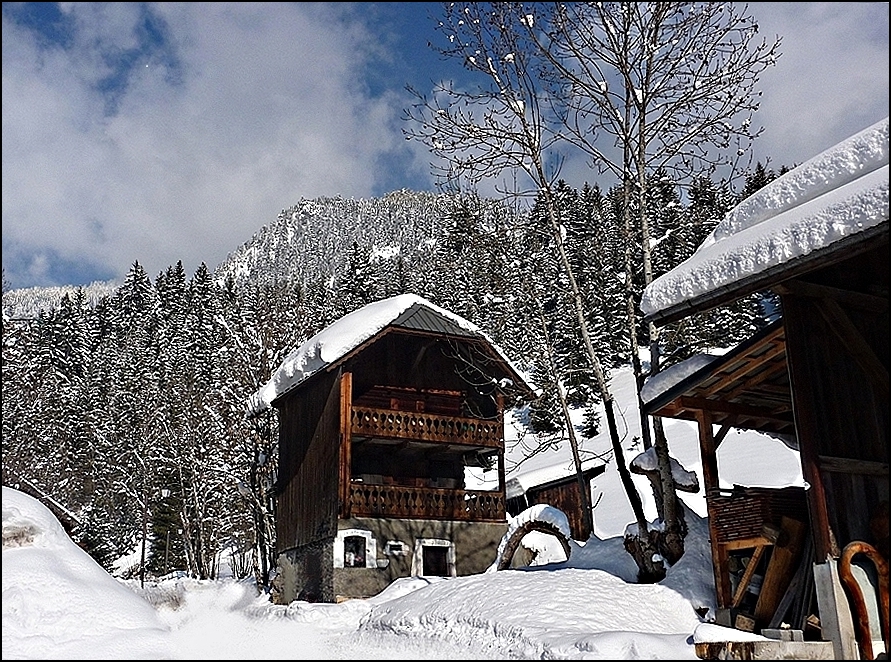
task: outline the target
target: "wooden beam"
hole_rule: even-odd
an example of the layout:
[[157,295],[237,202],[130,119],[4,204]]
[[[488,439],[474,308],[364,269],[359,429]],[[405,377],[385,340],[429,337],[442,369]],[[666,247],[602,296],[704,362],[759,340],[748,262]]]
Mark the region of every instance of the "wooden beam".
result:
[[820,469],[832,473],[841,473],[857,475],[867,475],[885,477],[889,477],[889,465],[886,463],[837,457],[818,455],[818,464]]
[[889,392],[889,372],[859,331],[838,303],[833,300],[823,299],[818,307],[819,311],[827,321],[831,330],[837,335],[851,355],[867,376],[887,399]]
[[[757,374],[751,376],[743,381],[737,386],[725,394],[726,398],[731,399],[737,397],[742,393],[753,389],[756,387],[760,388],[763,383],[776,376],[777,374],[785,372],[787,369],[785,360],[781,361],[776,361],[773,365],[766,368]],[[781,353],[785,354],[785,349],[783,348]]]
[[732,551],[742,549],[746,549],[755,547],[772,545],[775,541],[766,536],[762,535],[749,538],[728,541],[720,543],[723,546],[725,550]]
[[817,284],[799,280],[789,280],[772,288],[779,294],[794,294],[800,296],[832,300],[844,303],[852,307],[879,313],[888,311],[888,298],[874,295]]
[[779,412],[749,405],[695,397],[682,396],[679,400],[680,406],[690,409],[706,411],[713,413],[720,413],[783,423],[788,424],[793,422],[792,412]]
[[713,435],[714,443],[716,449],[724,439],[729,431],[733,426],[725,422],[720,428],[717,434]]
[[746,359],[737,359],[743,361],[743,365],[736,369],[727,373],[717,382],[709,387],[712,391],[717,391],[729,384],[740,379],[743,375],[748,375],[765,364],[769,362],[778,356],[785,353],[785,348],[784,343],[776,343],[769,349],[759,356]]

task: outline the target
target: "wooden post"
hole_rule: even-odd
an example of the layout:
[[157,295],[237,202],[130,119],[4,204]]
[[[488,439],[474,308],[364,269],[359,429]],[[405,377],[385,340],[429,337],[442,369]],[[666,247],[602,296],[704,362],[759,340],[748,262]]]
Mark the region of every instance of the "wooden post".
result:
[[809,343],[809,334],[805,326],[807,318],[807,302],[796,296],[784,295],[781,299],[784,311],[784,325],[786,337],[787,368],[789,375],[796,431],[799,447],[803,478],[810,486],[806,493],[812,537],[814,541],[816,559],[823,559],[829,556],[838,557],[840,553],[831,533],[826,495],[818,459],[822,436],[819,417],[820,405],[807,385],[814,380],[813,370],[808,370],[809,358],[805,349]]
[[351,429],[352,376],[352,372],[343,372],[340,379],[340,437],[341,441],[340,450],[340,487],[341,513],[343,518],[351,517]]
[[[697,417],[706,501],[708,507],[710,495],[717,491],[719,487],[718,468],[712,426],[712,418],[709,412],[702,410],[697,410]],[[710,543],[713,561],[715,583],[717,596],[717,607],[722,608],[729,608],[732,603],[732,598],[729,573],[728,553],[719,542],[717,534],[717,525],[709,508],[709,527]]]

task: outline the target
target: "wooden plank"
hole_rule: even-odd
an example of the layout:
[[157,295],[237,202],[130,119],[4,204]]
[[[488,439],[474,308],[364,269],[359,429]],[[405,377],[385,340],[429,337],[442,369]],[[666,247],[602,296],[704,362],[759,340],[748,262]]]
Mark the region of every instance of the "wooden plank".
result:
[[732,426],[728,424],[723,424],[719,429],[719,431],[713,436],[715,449],[717,449],[726,436]]
[[723,398],[731,400],[757,387],[760,388],[763,383],[786,371],[785,354],[785,346],[782,345],[768,357],[772,359],[781,354],[783,355],[783,359],[766,368],[760,372],[748,378],[728,392],[721,394]]
[[736,609],[741,603],[753,575],[767,546],[765,545],[759,545],[756,548],[741,578],[735,594],[734,594],[731,607]]
[[833,473],[845,473],[859,475],[869,475],[883,477],[889,477],[889,465],[886,463],[871,461],[820,455],[818,457],[819,467],[821,470]]
[[764,379],[761,373],[751,375],[758,369],[778,356],[785,354],[785,347],[784,343],[777,343],[771,347],[761,355],[744,361],[741,367],[726,374],[715,383],[709,386],[708,390],[713,393],[719,392],[724,388],[737,382],[743,380],[745,384],[749,385],[758,383]]
[[[813,561],[811,537],[805,536],[804,551],[802,555],[795,574],[777,608],[768,626],[770,628],[779,628],[793,604],[798,601],[799,608],[796,612],[801,612],[810,607],[802,604],[807,600],[809,602],[808,586],[810,575],[810,568]],[[801,613],[795,613],[791,620],[792,627],[796,629],[803,629]]]
[[776,611],[778,606],[792,579],[803,548],[807,527],[806,523],[783,516],[781,520],[781,528],[784,534],[774,547],[764,578],[754,614],[757,623],[768,624]]
[[679,404],[684,408],[708,411],[714,413],[723,413],[788,424],[793,422],[791,411],[773,411],[769,409],[737,403],[702,398],[682,396],[679,400]]
[[773,541],[764,536],[757,536],[755,537],[747,538],[722,542],[720,543],[725,550],[730,551],[772,545]]

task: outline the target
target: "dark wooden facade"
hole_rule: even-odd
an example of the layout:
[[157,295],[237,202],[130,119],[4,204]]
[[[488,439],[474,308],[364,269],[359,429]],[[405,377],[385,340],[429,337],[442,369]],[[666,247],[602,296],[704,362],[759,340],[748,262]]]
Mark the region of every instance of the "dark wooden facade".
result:
[[[792,626],[804,629],[813,601],[813,580],[808,571],[812,565],[838,559],[844,546],[853,541],[868,541],[888,555],[888,372],[889,336],[888,299],[889,268],[888,221],[806,261],[773,270],[770,282],[758,282],[757,287],[767,286],[782,298],[782,319],[649,402],[645,410],[652,415],[698,420],[719,609],[739,609],[754,571],[765,575],[752,621],[755,628],[776,627],[781,620],[793,620],[796,607],[799,621]],[[775,491],[738,489],[733,495],[719,491],[716,450],[730,427],[758,430],[780,436],[798,447],[808,490],[780,495]],[[687,314],[752,293],[750,286],[727,290],[687,309]],[[742,549],[749,565],[737,573],[741,585],[731,586],[734,559]],[[654,316],[655,321],[673,321],[683,316],[676,310]],[[775,558],[782,558],[782,568],[768,581]]]
[[[525,509],[538,504],[545,504],[553,506],[565,514],[569,523],[572,539],[580,541],[587,541],[592,533],[583,515],[577,475],[573,474],[526,488],[523,493],[507,500],[507,510],[512,516],[516,516]],[[583,471],[583,480],[589,495],[591,492],[591,481],[597,476],[605,472],[606,465],[599,465]]]
[[[517,386],[510,398],[529,388],[483,337],[453,327],[431,331],[393,324],[272,402],[279,415],[280,452],[276,522],[278,553],[288,555],[295,577],[289,598],[329,601],[339,596],[354,597],[383,588],[393,577],[400,558],[384,558],[383,550],[394,531],[407,531],[404,521],[423,523],[425,534],[413,537],[453,544],[458,534],[456,572],[463,575],[486,570],[479,560],[471,568],[465,559],[481,557],[473,547],[497,546],[497,537],[505,529],[503,408],[506,394],[497,384],[507,381]],[[340,530],[362,526],[361,535],[374,538],[380,564],[389,570],[376,573],[372,563],[362,570],[333,569],[339,562],[333,543]],[[498,476],[494,490],[465,489],[465,466],[490,468]],[[353,594],[345,577],[356,577],[363,588]],[[423,324],[430,329],[443,321],[426,319]],[[474,544],[474,526],[480,526],[480,539]],[[377,573],[379,581],[368,578]]]

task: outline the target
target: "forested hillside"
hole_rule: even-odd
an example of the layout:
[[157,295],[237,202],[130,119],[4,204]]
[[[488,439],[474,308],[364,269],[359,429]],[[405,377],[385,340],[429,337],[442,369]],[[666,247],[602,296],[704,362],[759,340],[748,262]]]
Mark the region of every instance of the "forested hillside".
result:
[[[81,287],[62,293],[50,308],[44,296],[19,290],[3,293],[3,483],[25,478],[76,515],[78,539],[106,566],[146,542],[149,573],[184,567],[197,577],[214,577],[222,547],[243,551],[245,573],[254,565],[261,581],[267,580],[274,543],[274,495],[277,433],[274,417],[247,418],[244,404],[289,351],[339,317],[374,300],[406,292],[415,293],[478,324],[527,373],[542,395],[529,406],[534,432],[549,443],[562,443],[555,396],[558,382],[574,407],[585,408],[591,430],[600,424],[596,398],[552,236],[537,205],[525,213],[505,204],[477,197],[399,191],[375,200],[332,199],[304,200],[283,212],[213,270],[203,264],[191,275],[178,263],[152,277],[135,261],[121,286],[97,297]],[[630,335],[625,317],[627,266],[640,264],[639,253],[623,232],[621,196],[592,187],[576,190],[561,183],[557,188],[566,251],[584,296],[585,313],[603,364],[609,369],[629,361]],[[673,182],[662,176],[649,202],[654,268],[659,274],[688,257],[737,198],[709,179],[698,180],[682,203]],[[684,326],[663,331],[670,363],[708,346],[726,346],[746,336],[760,323],[761,312],[755,299],[736,309],[721,309]],[[631,291],[639,292],[642,275],[633,269]]]
[[38,317],[41,311],[50,311],[58,308],[64,295],[74,296],[79,289],[83,290],[88,305],[94,306],[102,299],[113,294],[121,283],[112,281],[97,281],[85,286],[72,285],[52,287],[33,287],[9,290],[4,286],[2,298],[3,319],[22,319]]
[[417,256],[428,254],[433,243],[441,234],[456,196],[400,190],[379,198],[359,199],[337,197],[306,200],[282,211],[274,222],[261,228],[249,241],[231,253],[215,271],[218,276],[231,275],[237,284],[275,282],[285,275],[292,279],[305,282],[341,274],[348,265],[348,249],[354,244],[371,248],[375,254],[385,255],[396,250],[413,264]]

